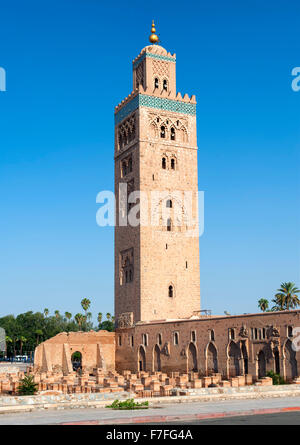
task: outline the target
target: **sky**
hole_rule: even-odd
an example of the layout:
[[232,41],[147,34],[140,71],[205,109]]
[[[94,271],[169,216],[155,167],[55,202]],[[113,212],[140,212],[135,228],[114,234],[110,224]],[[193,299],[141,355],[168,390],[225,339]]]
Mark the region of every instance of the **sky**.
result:
[[113,313],[113,227],[100,228],[96,223],[96,195],[102,190],[113,190],[114,108],[132,90],[132,61],[147,44],[153,18],[163,46],[172,53],[176,52],[177,88],[181,93],[195,94],[197,101],[197,124],[199,189],[205,193],[205,229],[200,241],[201,289],[202,309],[211,309],[213,314],[257,312],[258,298],[271,299],[282,281],[294,281],[300,288],[299,198],[300,94],[291,88],[293,67],[300,67],[300,47],[299,32],[300,6],[297,0],[283,1],[168,1],[155,3],[88,0],[0,1],[0,66],[6,70],[6,92],[0,92],[0,316],[28,311],[57,310],[74,314],[81,310],[80,302],[85,296],[91,300],[91,313]]

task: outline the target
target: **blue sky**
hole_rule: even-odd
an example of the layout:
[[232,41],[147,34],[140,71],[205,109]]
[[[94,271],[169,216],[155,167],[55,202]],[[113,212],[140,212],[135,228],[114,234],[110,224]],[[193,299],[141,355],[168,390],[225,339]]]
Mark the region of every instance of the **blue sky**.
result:
[[256,311],[258,298],[272,298],[281,281],[294,281],[300,287],[299,260],[299,178],[300,94],[291,89],[291,69],[300,65],[299,19],[300,7],[298,1],[197,1],[184,3],[174,0],[154,3],[87,0],[1,1],[0,30],[0,64],[7,72],[7,92],[0,92],[0,190],[1,208],[0,231],[0,315],[45,309],[78,312],[83,296],[92,299],[91,312],[113,312],[113,229],[97,227],[95,217],[97,209],[96,196],[100,190],[113,190],[113,107],[132,91],[131,62],[148,42],[151,20],[155,19],[163,47],[177,55],[177,89],[182,93],[195,94],[197,99],[199,163],[199,189],[205,191],[205,231],[200,241],[202,307],[221,315],[225,309],[233,314]]

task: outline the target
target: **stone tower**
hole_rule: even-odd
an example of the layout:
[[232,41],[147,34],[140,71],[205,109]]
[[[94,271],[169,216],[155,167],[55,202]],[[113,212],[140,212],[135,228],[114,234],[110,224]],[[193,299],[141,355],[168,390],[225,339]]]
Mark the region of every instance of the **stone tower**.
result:
[[[200,279],[198,214],[196,197],[198,188],[197,173],[196,105],[195,96],[182,95],[176,92],[176,57],[156,43],[145,47],[133,61],[133,91],[115,109],[115,184],[116,206],[115,251],[115,314],[118,326],[124,327],[140,321],[186,318],[190,317],[200,310]],[[136,214],[138,208],[135,201],[124,205],[122,196],[129,196],[132,191],[141,191],[140,199],[136,202],[140,204],[140,210],[138,214],[144,222],[140,224],[126,224],[126,212]],[[189,207],[193,223],[187,223],[186,211]],[[184,192],[188,192],[190,205],[185,200]],[[126,189],[120,193],[120,186]]]

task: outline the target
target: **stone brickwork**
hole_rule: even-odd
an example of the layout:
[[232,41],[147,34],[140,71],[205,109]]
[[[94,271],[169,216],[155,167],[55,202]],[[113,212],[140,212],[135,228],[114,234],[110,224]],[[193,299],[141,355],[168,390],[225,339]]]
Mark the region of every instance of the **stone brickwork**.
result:
[[192,318],[188,320],[165,321],[161,322],[137,323],[134,328],[118,329],[116,333],[118,340],[116,344],[116,369],[120,372],[124,369],[129,369],[133,372],[144,370],[148,372],[158,371],[168,373],[175,371],[185,373],[194,371],[203,377],[219,373],[226,379],[251,374],[255,380],[265,376],[269,370],[280,374],[288,381],[293,381],[299,375],[300,357],[300,352],[294,351],[292,344],[294,340],[292,333],[293,328],[300,326],[300,310],[288,311],[230,316]]
[[[196,105],[195,97],[182,96],[176,92],[175,58],[162,47],[150,45],[143,49],[133,65],[133,93],[116,107],[115,134],[115,191],[118,210],[120,206],[119,184],[127,184],[129,191],[141,191],[147,199],[147,204],[141,200],[140,207],[141,220],[147,217],[149,223],[134,227],[130,225],[124,226],[117,219],[115,231],[115,313],[117,321],[125,313],[133,313],[133,322],[171,318],[187,318],[200,309],[200,285],[198,215],[196,206],[192,211],[193,226],[187,228],[187,224],[182,220],[178,224],[174,212],[178,210],[181,216],[185,213],[184,205],[172,193],[177,192],[182,200],[184,191],[192,192],[194,206],[197,201],[196,194],[198,190],[197,172]],[[172,201],[168,216],[163,217],[168,201]],[[157,218],[157,225],[150,224],[150,217],[154,213]],[[153,203],[153,192],[162,193]],[[188,236],[187,230],[195,230],[196,236]],[[128,259],[125,265],[127,251]]]
[[35,350],[34,363],[34,370],[41,372],[59,372],[67,375],[73,372],[72,363],[72,355],[77,352],[81,353],[81,366],[83,370],[89,372],[96,368],[100,368],[106,371],[115,370],[115,334],[107,331],[102,330],[98,332],[91,331],[87,332],[63,332],[48,340],[40,344]]

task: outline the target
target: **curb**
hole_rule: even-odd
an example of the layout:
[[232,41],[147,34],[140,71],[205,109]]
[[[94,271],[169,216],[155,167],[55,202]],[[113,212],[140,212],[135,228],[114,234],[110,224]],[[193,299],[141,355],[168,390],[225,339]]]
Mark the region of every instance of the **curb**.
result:
[[[196,402],[200,403],[224,401],[239,400],[246,400],[288,397],[291,398],[300,396],[300,387],[298,391],[281,391],[271,390],[273,391],[245,393],[245,392],[230,394],[205,394],[198,395],[157,397],[149,399],[145,398],[137,398],[136,400],[140,402],[148,400],[150,407],[154,407],[167,405],[177,403],[183,404]],[[34,403],[6,405],[0,405],[0,414],[12,414],[30,412],[38,410],[78,409],[86,408],[101,409],[114,400],[115,399],[109,399],[105,400],[78,400],[68,401],[40,402]]]
[[179,421],[187,421],[212,419],[232,417],[247,416],[269,414],[291,412],[300,412],[300,406],[294,406],[296,407],[291,407],[268,409],[256,409],[245,411],[237,411],[214,413],[209,413],[189,415],[181,415],[149,416],[145,416],[126,418],[112,419],[108,419],[105,421],[98,420],[84,421],[80,421],[61,423],[58,425],[118,425],[133,424],[156,423]]

